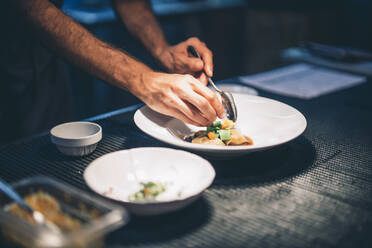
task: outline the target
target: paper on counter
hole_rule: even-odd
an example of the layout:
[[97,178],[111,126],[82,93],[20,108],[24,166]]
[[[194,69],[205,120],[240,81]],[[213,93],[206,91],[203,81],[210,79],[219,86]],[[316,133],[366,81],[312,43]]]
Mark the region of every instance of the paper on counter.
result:
[[270,71],[252,75],[239,77],[239,81],[243,83],[260,89],[279,94],[294,97],[305,99],[310,99],[339,90],[351,87],[367,81],[365,77],[350,74],[307,64],[302,64],[302,63],[284,67]]
[[288,61],[303,62],[314,65],[343,71],[347,72],[354,73],[366,76],[372,76],[372,62],[368,61],[352,62],[341,61],[333,60],[318,56],[312,54],[305,49],[301,48],[297,48],[293,47],[294,48],[288,48],[281,52],[281,58]]

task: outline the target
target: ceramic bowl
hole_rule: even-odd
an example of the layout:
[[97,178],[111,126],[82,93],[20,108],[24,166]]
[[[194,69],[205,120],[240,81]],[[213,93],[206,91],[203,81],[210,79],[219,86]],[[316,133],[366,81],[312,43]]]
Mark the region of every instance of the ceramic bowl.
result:
[[[184,207],[196,200],[213,182],[215,175],[214,169],[208,161],[194,154],[185,151],[167,148],[161,148],[152,147],[148,148],[138,148],[120,151],[107,154],[93,161],[86,169],[84,173],[84,178],[88,186],[94,191],[103,196],[122,203],[132,214],[145,216],[162,214],[175,211]],[[146,183],[149,182],[160,183],[165,185],[165,191],[153,199],[141,202],[131,201],[130,196],[141,189],[141,183]]]
[[61,124],[51,129],[50,133],[51,141],[56,145],[58,150],[64,154],[70,156],[83,156],[87,155],[91,153],[95,150],[98,143],[102,138],[102,128],[98,124],[90,122],[71,122],[67,123]]

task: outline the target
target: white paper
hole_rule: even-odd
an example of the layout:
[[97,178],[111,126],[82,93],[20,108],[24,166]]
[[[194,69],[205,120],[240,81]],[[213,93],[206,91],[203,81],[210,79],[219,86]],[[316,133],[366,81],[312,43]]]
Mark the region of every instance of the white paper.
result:
[[348,88],[357,85],[366,81],[365,77],[323,68],[307,64],[295,64],[270,71],[248,76],[243,76],[239,78],[240,82],[260,89],[279,94],[289,96],[305,99],[309,99],[333,92],[342,89]]

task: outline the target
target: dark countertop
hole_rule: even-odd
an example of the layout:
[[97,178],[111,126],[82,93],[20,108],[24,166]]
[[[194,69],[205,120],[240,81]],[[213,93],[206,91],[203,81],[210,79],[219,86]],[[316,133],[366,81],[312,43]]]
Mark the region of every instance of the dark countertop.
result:
[[[270,150],[255,153],[236,159],[224,161],[211,161],[216,170],[217,176],[212,186],[194,203],[181,211],[156,217],[144,218],[133,217],[129,225],[108,235],[106,239],[107,247],[304,247],[372,247],[372,241],[372,111],[372,102],[370,97],[372,90],[372,81],[360,85],[311,100],[301,100],[267,93],[260,91],[260,95],[279,100],[296,108],[304,114],[308,122],[307,128],[303,135],[293,141]],[[0,150],[0,177],[10,182],[33,175],[40,174],[52,176],[90,192],[83,180],[82,175],[85,168],[90,162],[106,153],[122,149],[146,146],[167,146],[140,131],[133,122],[133,114],[138,105],[92,119],[101,124],[103,128],[103,139],[94,153],[84,158],[68,158],[58,153],[50,142],[47,134],[40,135],[25,141],[10,145]]]

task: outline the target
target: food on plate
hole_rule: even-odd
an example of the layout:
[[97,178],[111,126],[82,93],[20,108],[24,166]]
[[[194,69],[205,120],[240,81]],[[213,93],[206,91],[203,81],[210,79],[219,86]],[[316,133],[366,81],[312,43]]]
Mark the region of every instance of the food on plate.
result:
[[[37,193],[33,193],[28,195],[24,197],[24,201],[33,209],[43,214],[45,218],[59,227],[63,231],[71,231],[76,230],[81,228],[81,224],[79,220],[71,217],[63,212],[58,202],[55,198],[48,194],[39,190]],[[24,210],[16,203],[11,203],[10,205],[6,206],[5,210],[10,212],[24,219],[33,224],[36,223],[34,219],[29,213]]]
[[146,183],[142,182],[140,183],[141,185],[141,189],[135,193],[129,196],[129,201],[141,201],[152,200],[156,199],[157,196],[162,193],[165,192],[166,188],[165,184],[159,183],[152,182],[151,181]]
[[234,129],[235,123],[230,120],[224,120],[223,122],[219,121],[216,121],[204,131],[199,131],[195,133],[191,136],[186,138],[184,140],[192,143],[209,145],[228,146],[232,146],[251,145],[253,144],[253,140],[247,136],[242,135],[237,129]]

